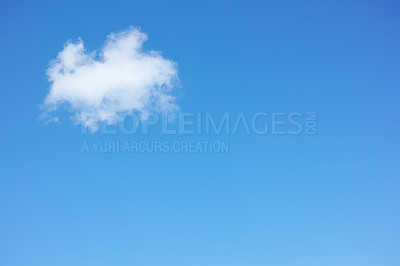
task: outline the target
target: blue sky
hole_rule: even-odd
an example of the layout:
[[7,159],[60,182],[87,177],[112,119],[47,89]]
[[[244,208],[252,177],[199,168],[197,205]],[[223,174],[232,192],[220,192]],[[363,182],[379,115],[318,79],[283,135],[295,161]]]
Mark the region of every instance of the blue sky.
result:
[[[1,49],[0,74],[2,93],[0,109],[2,114],[0,146],[0,265],[308,265],[400,265],[399,155],[400,37],[399,4],[395,1],[351,1],[252,1],[246,2],[218,1],[108,1],[2,1],[0,7]],[[249,135],[242,131],[235,134],[181,136],[165,136],[156,131],[148,135],[125,135],[81,134],[81,127],[71,122],[63,112],[61,122],[47,124],[39,118],[43,111],[39,108],[51,88],[45,73],[51,59],[55,59],[66,41],[80,37],[89,51],[101,48],[108,34],[128,29],[130,25],[139,28],[150,37],[143,49],[162,51],[162,56],[177,63],[180,83],[177,103],[183,112],[208,112],[220,118],[224,113],[316,112],[318,116],[318,132],[314,135]],[[217,140],[229,142],[229,153],[82,153],[82,143],[97,141],[144,141],[188,141]]]

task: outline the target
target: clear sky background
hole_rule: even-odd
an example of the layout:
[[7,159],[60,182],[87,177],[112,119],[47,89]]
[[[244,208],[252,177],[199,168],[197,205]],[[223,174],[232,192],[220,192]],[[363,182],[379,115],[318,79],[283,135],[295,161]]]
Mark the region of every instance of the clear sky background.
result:
[[[1,87],[0,190],[0,265],[282,265],[286,266],[355,265],[400,265],[400,140],[399,108],[400,91],[400,4],[396,1],[346,1],[0,1],[0,82]],[[85,154],[81,152],[83,141],[110,140],[189,140],[191,137],[158,135],[105,137],[99,134],[81,135],[81,128],[64,119],[58,124],[47,124],[37,118],[41,115],[40,107],[49,89],[45,70],[67,40],[81,37],[89,50],[100,48],[109,33],[127,29],[130,25],[139,27],[150,36],[143,48],[162,51],[163,56],[178,63],[182,97],[178,103],[183,112],[210,112],[217,116],[224,113],[287,112],[318,112],[318,133],[313,136],[262,136],[240,133],[229,136],[193,136],[193,140],[214,139],[230,141],[230,153]]]

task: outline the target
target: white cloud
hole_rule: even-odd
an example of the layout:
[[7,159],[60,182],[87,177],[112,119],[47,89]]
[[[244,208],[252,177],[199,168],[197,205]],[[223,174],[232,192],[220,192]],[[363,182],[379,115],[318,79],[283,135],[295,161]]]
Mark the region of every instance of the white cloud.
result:
[[[176,63],[162,57],[159,52],[151,51],[147,52],[142,50],[142,45],[147,39],[147,35],[136,28],[130,27],[128,30],[114,34],[110,34],[100,52],[87,52],[81,39],[74,42],[68,41],[64,48],[52,62],[47,70],[47,74],[50,84],[50,90],[44,102],[45,115],[49,116],[66,103],[73,114],[72,118],[75,123],[91,126],[93,130],[97,129],[99,123],[107,121],[108,117],[116,117],[121,120],[129,113],[138,112],[144,117],[152,112],[159,112],[174,113],[178,108],[171,91],[178,83]],[[98,122],[93,123],[93,118]]]

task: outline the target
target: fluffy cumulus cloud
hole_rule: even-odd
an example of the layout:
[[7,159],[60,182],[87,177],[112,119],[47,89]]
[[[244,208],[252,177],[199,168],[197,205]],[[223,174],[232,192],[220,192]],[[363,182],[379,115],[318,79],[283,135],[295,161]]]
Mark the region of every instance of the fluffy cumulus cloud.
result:
[[165,59],[159,52],[151,51],[143,51],[142,46],[147,39],[147,35],[132,27],[125,31],[117,33],[111,33],[107,38],[103,47],[100,51],[89,52],[85,50],[84,42],[80,39],[75,42],[68,41],[55,60],[50,63],[47,73],[50,84],[50,90],[44,102],[45,115],[49,120],[58,121],[58,117],[54,117],[54,112],[62,106],[67,106],[75,123],[86,125],[96,130],[100,123],[109,121],[110,117],[122,120],[128,113],[137,112],[144,118],[152,112],[174,113],[178,108],[172,93],[173,89],[178,83],[176,62]]

